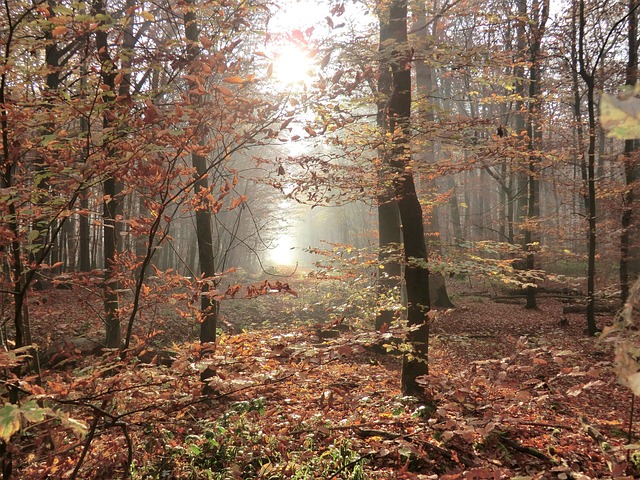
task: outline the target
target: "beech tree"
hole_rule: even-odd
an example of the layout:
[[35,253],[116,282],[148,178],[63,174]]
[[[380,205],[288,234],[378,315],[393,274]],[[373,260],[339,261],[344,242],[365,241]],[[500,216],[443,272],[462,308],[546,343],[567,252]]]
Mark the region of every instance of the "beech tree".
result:
[[[527,223],[524,228],[524,249],[526,253],[526,267],[531,272],[535,267],[534,225],[540,215],[539,202],[539,183],[537,168],[539,161],[539,155],[537,151],[541,148],[542,132],[541,76],[540,72],[541,68],[542,42],[549,14],[549,0],[533,3],[530,25],[529,44],[529,80],[527,130],[529,155],[528,170],[527,193]],[[527,297],[526,308],[537,308],[535,293],[537,287],[531,285],[527,287]]]
[[[202,315],[200,333],[200,339],[201,343],[215,342],[219,305],[218,301],[209,295],[209,279],[214,278],[216,273],[213,249],[213,237],[211,229],[210,212],[205,208],[197,208],[195,213],[199,263],[199,269],[204,280],[201,295],[201,307]],[[187,2],[188,9],[184,16],[186,47],[188,58],[191,65],[191,74],[196,78],[197,66],[195,62],[199,54],[199,45],[200,27],[196,15],[197,11],[195,2]],[[206,195],[209,190],[207,160],[205,155],[195,152],[191,154],[192,164],[195,170],[195,180],[196,195]],[[205,125],[197,125],[196,139],[202,147],[206,144],[207,130]],[[203,106],[202,96],[194,93],[191,100],[195,105]],[[191,82],[190,88],[197,92],[198,84],[197,80]]]
[[[390,326],[397,310],[393,306],[384,304],[399,301],[401,284],[402,269],[398,251],[402,243],[400,215],[396,198],[395,186],[389,181],[389,177],[394,173],[388,161],[384,161],[385,153],[383,148],[379,153],[383,160],[379,166],[377,194],[378,238],[378,303],[382,303],[379,307],[376,319],[376,329],[380,330],[385,325]],[[383,136],[388,129],[388,103],[391,97],[393,87],[392,83],[393,79],[390,64],[393,60],[395,44],[391,36],[389,11],[382,9],[378,14],[379,20],[379,71],[376,87],[377,125]]]
[[[418,47],[415,54],[416,90],[417,96],[416,103],[420,104],[419,111],[421,121],[429,125],[434,125],[436,121],[436,111],[439,106],[440,91],[436,77],[437,72],[432,64],[431,53],[434,42],[430,41],[429,37],[437,39],[441,27],[440,20],[442,15],[452,8],[452,4],[448,1],[441,5],[434,1],[433,7],[435,11],[429,19],[424,3],[419,4],[414,16],[418,19],[410,28],[415,34]],[[431,271],[429,276],[430,294],[431,303],[435,307],[450,308],[454,306],[447,292],[445,279],[443,273]],[[423,148],[416,148],[415,157],[428,164],[435,164],[436,160],[437,142],[435,135],[425,135]],[[428,216],[428,233],[434,237],[438,246],[437,251],[441,252],[441,229],[439,221],[439,211],[440,207],[435,201]],[[429,173],[423,175],[423,183],[427,188],[427,193],[435,194],[428,190],[429,186],[437,194],[439,187],[437,180],[429,180]],[[435,251],[432,246],[431,252]]]
[[[624,159],[623,159],[626,188],[623,195],[622,202],[620,245],[620,261],[619,266],[621,301],[624,306],[629,294],[630,286],[637,277],[640,270],[640,259],[638,254],[640,250],[640,244],[635,240],[637,231],[637,215],[634,217],[634,207],[636,184],[639,178],[637,153],[638,139],[626,139],[624,146]],[[627,32],[628,56],[626,69],[625,82],[628,88],[634,88],[638,80],[638,0],[630,0],[628,4],[628,27]]]
[[428,373],[428,350],[429,332],[428,313],[430,308],[428,258],[424,233],[422,209],[416,191],[412,169],[410,138],[411,90],[411,65],[413,52],[408,42],[407,25],[407,0],[393,0],[383,14],[388,19],[388,23],[382,25],[380,38],[388,41],[387,45],[393,46],[387,63],[392,75],[391,92],[385,110],[385,125],[390,141],[384,153],[384,160],[389,165],[396,176],[393,181],[402,227],[404,266],[404,276],[407,292],[407,321],[409,326],[408,341],[412,348],[411,352],[405,355],[403,362],[402,379],[402,389],[405,394],[421,396],[425,393],[420,385],[419,377]]

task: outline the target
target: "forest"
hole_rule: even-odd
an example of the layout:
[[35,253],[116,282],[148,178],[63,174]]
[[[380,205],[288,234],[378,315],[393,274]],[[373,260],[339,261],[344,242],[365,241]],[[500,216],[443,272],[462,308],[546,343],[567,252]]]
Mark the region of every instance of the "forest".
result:
[[638,0],[4,0],[0,8],[0,465],[2,479],[323,479],[631,479],[640,477],[640,433],[635,402],[640,388],[640,118]]

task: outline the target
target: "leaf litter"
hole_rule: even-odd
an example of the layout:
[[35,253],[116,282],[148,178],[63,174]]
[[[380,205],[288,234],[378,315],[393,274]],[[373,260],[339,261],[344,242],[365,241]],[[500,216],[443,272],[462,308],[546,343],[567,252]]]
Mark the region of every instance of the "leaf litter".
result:
[[[634,445],[626,449],[631,395],[628,389],[616,383],[611,346],[584,335],[584,320],[581,315],[570,315],[568,325],[560,323],[561,305],[552,299],[540,299],[540,310],[526,310],[521,306],[461,300],[457,308],[438,314],[431,327],[430,375],[424,379],[425,391],[436,400],[432,413],[415,399],[400,395],[400,355],[386,354],[373,347],[380,334],[342,327],[336,337],[319,335],[321,329],[304,326],[259,330],[221,337],[214,350],[204,351],[199,344],[174,344],[175,358],[170,367],[153,360],[144,364],[134,357],[120,361],[106,354],[101,357],[78,356],[71,367],[44,370],[41,401],[66,412],[69,418],[88,426],[96,421],[98,434],[92,441],[81,469],[86,478],[115,478],[122,475],[125,448],[130,442],[134,463],[133,478],[202,478],[192,472],[207,468],[222,475],[214,478],[361,478],[365,479],[635,478]],[[14,443],[14,468],[20,478],[65,478],[73,471],[87,438],[62,423],[46,421],[30,425]],[[69,292],[54,293],[62,298],[49,300],[48,312],[69,303]],[[634,424],[631,444],[637,442]]]

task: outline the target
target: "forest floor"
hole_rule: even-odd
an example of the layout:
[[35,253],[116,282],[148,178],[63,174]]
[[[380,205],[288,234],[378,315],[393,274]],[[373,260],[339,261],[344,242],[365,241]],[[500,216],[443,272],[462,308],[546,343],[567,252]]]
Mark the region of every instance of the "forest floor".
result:
[[[173,342],[170,361],[163,361],[163,352],[140,347],[132,358],[114,365],[113,355],[89,356],[69,342],[63,361],[43,371],[41,386],[25,383],[25,389],[64,415],[30,425],[12,439],[14,478],[124,478],[125,465],[133,461],[133,479],[369,479],[632,478],[640,474],[638,449],[624,449],[638,438],[635,424],[629,441],[630,390],[616,383],[612,344],[584,335],[584,315],[572,314],[562,323],[562,304],[553,298],[539,299],[539,310],[525,310],[522,305],[495,303],[483,297],[457,297],[456,308],[438,313],[432,324],[430,371],[424,387],[435,402],[435,411],[429,413],[416,399],[402,397],[400,390],[401,359],[387,333],[382,335],[350,328],[348,317],[341,324],[268,328],[221,336],[216,348],[203,352],[197,343]],[[49,319],[49,335],[68,339],[80,333],[90,311],[83,292],[54,290],[40,294],[46,301],[36,301],[31,309],[32,318]],[[389,342],[390,354],[371,347]],[[612,322],[611,316],[600,316],[600,326]]]

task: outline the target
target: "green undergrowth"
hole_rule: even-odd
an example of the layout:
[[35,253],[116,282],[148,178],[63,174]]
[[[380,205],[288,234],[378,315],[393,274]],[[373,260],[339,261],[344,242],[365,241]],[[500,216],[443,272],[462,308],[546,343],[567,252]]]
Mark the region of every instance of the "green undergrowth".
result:
[[[322,478],[365,480],[369,478],[365,471],[366,459],[351,446],[348,439],[338,439],[334,442],[325,445],[323,432],[327,431],[324,421],[317,417],[301,422],[294,432],[278,435],[273,431],[265,431],[265,398],[233,403],[218,419],[211,421],[200,421],[194,429],[199,428],[198,432],[185,437],[184,443],[166,448],[166,455],[157,457],[156,463],[142,467],[132,466],[131,475],[132,480],[145,480],[171,478],[221,480],[234,480],[238,478],[247,478],[271,480],[288,479],[298,480]],[[277,414],[273,424],[278,425]]]

